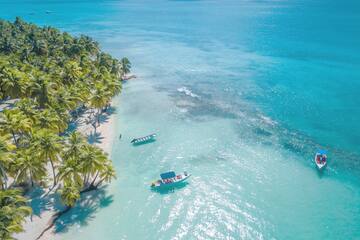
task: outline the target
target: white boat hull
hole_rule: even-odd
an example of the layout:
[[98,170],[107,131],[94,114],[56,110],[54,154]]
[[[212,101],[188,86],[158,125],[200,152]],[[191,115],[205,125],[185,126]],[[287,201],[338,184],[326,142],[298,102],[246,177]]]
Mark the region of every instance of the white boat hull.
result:
[[325,168],[327,164],[327,161],[323,162],[324,163],[319,163],[317,160],[317,155],[316,153],[314,160],[315,163],[318,170],[321,170]]
[[326,167],[326,162],[323,164],[316,163],[317,168],[320,170],[321,170]]
[[171,179],[172,181],[173,182],[165,183],[163,181],[159,180],[153,183],[151,186],[152,189],[157,189],[155,190],[161,189],[170,188],[178,186],[181,183],[185,182],[191,175],[191,174],[186,175],[182,174],[180,175],[182,179],[173,178]]

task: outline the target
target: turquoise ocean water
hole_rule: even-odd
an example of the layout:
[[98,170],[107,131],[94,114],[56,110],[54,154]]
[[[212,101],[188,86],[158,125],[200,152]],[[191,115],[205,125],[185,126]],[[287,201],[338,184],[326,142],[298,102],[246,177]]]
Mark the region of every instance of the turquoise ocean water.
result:
[[[17,16],[41,25],[51,25],[74,34],[88,34],[101,43],[102,48],[117,57],[128,56],[133,64],[133,71],[139,78],[123,85],[123,94],[115,99],[117,109],[111,158],[114,162],[119,178],[97,194],[89,195],[67,216],[57,226],[57,239],[311,239],[360,239],[360,96],[360,1],[352,0],[343,2],[334,0],[220,1],[188,1],[184,0],[122,1],[94,0],[6,1],[0,2],[0,18],[12,20]],[[149,190],[149,183],[161,173],[170,169],[179,171],[186,170],[194,175],[189,184],[172,192],[158,193]],[[329,152],[329,166],[321,175],[317,172],[312,161],[313,155],[318,148],[326,148]],[[158,142],[133,148],[129,143],[132,138],[152,133],[158,133]],[[123,137],[120,142],[117,137],[121,132]]]

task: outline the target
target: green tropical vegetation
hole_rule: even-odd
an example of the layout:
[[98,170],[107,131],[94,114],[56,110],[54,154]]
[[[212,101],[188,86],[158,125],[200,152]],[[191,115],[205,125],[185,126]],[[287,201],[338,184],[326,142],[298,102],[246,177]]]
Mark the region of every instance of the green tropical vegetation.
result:
[[12,233],[18,233],[23,231],[22,223],[25,217],[31,214],[31,208],[28,207],[26,198],[24,198],[19,190],[4,190],[0,192],[0,238],[5,240],[12,239]]
[[121,80],[130,72],[131,64],[127,58],[118,60],[100,50],[99,44],[87,36],[83,35],[76,37],[52,27],[41,27],[25,22],[17,17],[13,23],[0,19],[0,104],[10,100],[14,102],[13,106],[0,112],[0,239],[12,239],[12,234],[22,231],[21,224],[30,211],[20,189],[30,189],[35,186],[44,188],[57,189],[65,206],[72,207],[80,197],[81,192],[95,189],[104,183],[109,182],[115,177],[115,172],[111,162],[106,154],[97,146],[89,144],[84,136],[77,132],[68,132],[69,123],[76,120],[81,112],[87,110],[90,114],[90,122],[95,132],[100,123],[100,116],[109,108],[112,97],[121,92]]

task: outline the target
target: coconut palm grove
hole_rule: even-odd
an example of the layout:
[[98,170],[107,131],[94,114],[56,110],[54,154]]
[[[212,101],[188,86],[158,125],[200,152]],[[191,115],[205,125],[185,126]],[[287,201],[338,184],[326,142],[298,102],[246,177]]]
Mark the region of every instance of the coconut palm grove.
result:
[[112,163],[105,152],[98,147],[89,143],[83,135],[76,131],[69,129],[69,124],[75,122],[84,110],[90,110],[89,120],[95,132],[100,123],[100,116],[109,109],[111,98],[121,92],[121,80],[130,70],[131,65],[128,59],[124,58],[119,61],[108,54],[101,51],[97,42],[86,36],[81,35],[76,37],[52,27],[40,27],[17,18],[13,23],[0,19],[0,97],[1,103],[8,103],[0,115],[0,239],[12,239],[12,235],[22,231],[22,223],[25,217],[31,214],[31,209],[27,206],[24,194],[30,189],[36,187],[44,188],[46,193],[55,192],[61,195],[61,199],[65,207],[65,211],[73,206],[83,192],[95,190],[104,183],[109,182],[116,176]]

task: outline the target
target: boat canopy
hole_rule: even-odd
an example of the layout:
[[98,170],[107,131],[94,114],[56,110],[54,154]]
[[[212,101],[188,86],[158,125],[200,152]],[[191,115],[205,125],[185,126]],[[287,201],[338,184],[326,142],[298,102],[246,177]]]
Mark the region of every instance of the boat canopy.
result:
[[323,155],[327,154],[326,150],[318,150],[318,152],[316,153]]
[[174,171],[170,171],[172,172],[168,172],[160,174],[160,177],[163,179],[173,178],[177,176],[176,175]]
[[148,135],[143,137],[137,138],[135,138],[130,142],[133,143],[147,141],[157,136],[155,135],[157,134],[150,134],[152,135]]

